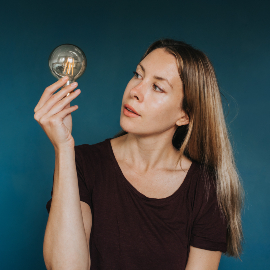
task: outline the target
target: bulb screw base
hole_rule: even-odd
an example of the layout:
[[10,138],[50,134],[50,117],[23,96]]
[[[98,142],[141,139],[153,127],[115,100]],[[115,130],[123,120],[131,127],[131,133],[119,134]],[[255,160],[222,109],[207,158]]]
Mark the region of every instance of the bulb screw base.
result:
[[[71,80],[67,81],[67,83],[60,89],[62,89],[67,86],[73,84],[71,83],[75,82],[75,80]],[[73,91],[74,93],[74,90],[71,91],[71,92],[67,94],[64,98],[69,96]]]
[[75,80],[69,79],[66,84],[61,88],[63,88],[73,83],[74,81],[75,83]]

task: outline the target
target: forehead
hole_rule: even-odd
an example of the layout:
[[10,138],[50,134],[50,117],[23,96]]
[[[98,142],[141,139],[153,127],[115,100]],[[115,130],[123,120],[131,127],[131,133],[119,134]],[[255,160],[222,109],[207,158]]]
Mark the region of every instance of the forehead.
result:
[[160,48],[156,49],[150,53],[140,62],[145,69],[145,72],[150,74],[154,76],[158,76],[163,77],[169,80],[172,84],[181,82],[178,69],[177,62],[175,56],[168,52],[163,48]]

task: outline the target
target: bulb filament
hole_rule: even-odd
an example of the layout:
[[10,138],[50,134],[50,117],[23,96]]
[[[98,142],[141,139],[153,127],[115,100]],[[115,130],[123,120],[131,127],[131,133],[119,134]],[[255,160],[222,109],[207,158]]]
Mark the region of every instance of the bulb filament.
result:
[[68,57],[67,60],[64,65],[65,65],[64,68],[64,69],[63,73],[66,74],[70,75],[70,72],[72,76],[73,74],[73,69],[75,65],[74,62],[74,58],[70,57]]

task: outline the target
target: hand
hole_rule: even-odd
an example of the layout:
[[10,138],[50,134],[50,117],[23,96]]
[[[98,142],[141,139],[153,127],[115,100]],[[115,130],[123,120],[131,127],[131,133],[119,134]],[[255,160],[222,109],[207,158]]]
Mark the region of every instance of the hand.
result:
[[[53,94],[68,81],[68,77],[64,77],[59,80],[55,83],[47,87],[43,93],[39,101],[34,110],[34,119],[38,122],[49,138],[53,145],[56,150],[62,147],[74,147],[75,144],[74,139],[71,134],[72,128],[72,121],[71,112],[72,112],[78,109],[77,105],[70,107],[70,102],[74,99],[79,95],[81,91],[79,89],[75,92],[71,91],[74,90],[78,84],[77,83],[69,85],[63,88],[59,91],[57,93]],[[67,96],[68,92],[70,94]]]

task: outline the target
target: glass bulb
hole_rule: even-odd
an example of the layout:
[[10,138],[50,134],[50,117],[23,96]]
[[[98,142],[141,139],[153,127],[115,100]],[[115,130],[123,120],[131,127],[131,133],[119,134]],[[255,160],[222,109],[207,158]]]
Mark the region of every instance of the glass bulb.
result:
[[81,49],[74,45],[70,44],[64,44],[55,48],[52,52],[49,57],[49,67],[53,76],[59,79],[65,76],[69,76],[69,79],[65,86],[71,84],[83,74],[86,68],[87,62],[86,57],[84,53]]

